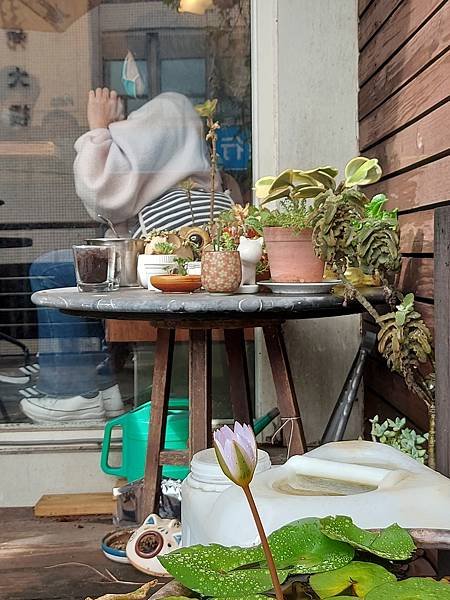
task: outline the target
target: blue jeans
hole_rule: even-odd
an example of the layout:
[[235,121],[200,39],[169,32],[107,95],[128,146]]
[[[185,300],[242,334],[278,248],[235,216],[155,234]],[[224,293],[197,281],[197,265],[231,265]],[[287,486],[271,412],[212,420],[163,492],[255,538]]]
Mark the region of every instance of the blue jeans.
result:
[[[38,308],[39,356],[40,373],[36,386],[39,391],[51,396],[66,397],[95,394],[100,390],[115,384],[114,376],[110,368],[102,369],[101,375],[97,371],[97,367],[108,356],[104,349],[104,329],[101,321],[64,314],[57,309],[45,308]],[[33,292],[52,288],[73,287],[76,283],[72,251],[67,249],[52,251],[41,256],[33,262],[30,268],[31,285]]]

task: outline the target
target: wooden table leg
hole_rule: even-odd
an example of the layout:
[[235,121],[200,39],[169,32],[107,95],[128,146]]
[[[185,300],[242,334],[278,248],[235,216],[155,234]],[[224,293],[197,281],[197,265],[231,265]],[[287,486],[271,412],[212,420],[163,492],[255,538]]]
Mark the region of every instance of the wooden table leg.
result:
[[283,430],[283,438],[288,441],[291,437],[291,426],[292,428],[292,436],[290,448],[290,455],[303,454],[307,449],[305,437],[295,390],[292,377],[287,352],[284,341],[281,324],[275,325],[271,324],[263,327],[264,335],[269,359],[271,366],[276,393],[281,417],[285,419],[294,417],[293,425],[287,424]]
[[212,445],[212,408],[211,385],[211,330],[198,329],[189,331],[189,385],[190,419],[189,452],[191,457],[197,452]]
[[253,412],[251,403],[250,386],[247,363],[246,348],[244,333],[244,329],[224,329],[224,335],[225,345],[228,361],[230,398],[232,406],[234,419],[240,422],[252,425],[253,421]]
[[142,510],[143,519],[153,512],[157,512],[161,478],[160,453],[164,446],[172,366],[175,335],[175,329],[158,329],[155,352],[151,399],[151,416],[147,449]]

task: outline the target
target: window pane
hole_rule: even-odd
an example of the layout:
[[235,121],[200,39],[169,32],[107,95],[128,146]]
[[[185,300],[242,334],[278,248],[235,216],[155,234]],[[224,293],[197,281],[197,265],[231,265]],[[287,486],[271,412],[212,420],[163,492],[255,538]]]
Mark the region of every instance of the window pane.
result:
[[161,91],[174,91],[182,93],[189,97],[193,97],[205,99],[206,89],[206,59],[167,59],[161,61]]
[[[0,423],[20,422],[38,426],[48,423],[83,426],[102,421],[147,399],[151,379],[146,382],[133,371],[140,358],[133,355],[133,338],[106,339],[104,323],[35,307],[30,299],[32,291],[76,285],[71,246],[105,235],[106,229],[98,217],[100,213],[113,221],[121,235],[131,236],[140,228],[139,211],[154,204],[190,174],[207,198],[209,160],[202,125],[192,106],[209,98],[218,98],[217,118],[221,124],[218,142],[222,187],[231,189],[234,201],[248,201],[251,197],[251,118],[249,0],[213,0],[214,7],[201,15],[179,12],[177,0],[163,1],[92,0],[87,2],[64,3],[64,10],[42,17],[29,11],[22,2],[13,3],[16,10],[0,15],[3,28],[0,42]],[[227,416],[227,385],[223,351],[218,341],[215,356],[216,415]],[[117,124],[121,106],[108,104],[97,98],[87,119],[88,90],[106,87],[116,91],[122,103],[124,123]],[[187,394],[185,348],[177,353],[173,391],[179,397]],[[163,227],[168,228],[191,219],[173,205]],[[178,122],[188,123],[192,135],[187,153]],[[154,356],[150,333],[145,356]],[[182,96],[159,96],[167,92],[176,92]],[[128,122],[127,115],[140,109]],[[124,81],[124,58],[128,60]],[[199,211],[195,219],[204,220]]]

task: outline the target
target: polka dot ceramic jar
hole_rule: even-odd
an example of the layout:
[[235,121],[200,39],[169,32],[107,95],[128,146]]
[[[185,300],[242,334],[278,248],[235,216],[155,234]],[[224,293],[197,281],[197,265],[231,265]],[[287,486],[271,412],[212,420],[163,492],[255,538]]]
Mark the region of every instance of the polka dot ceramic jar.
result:
[[211,293],[233,293],[237,291],[241,281],[241,265],[240,256],[238,251],[204,251],[202,257],[201,271],[202,285],[205,290]]

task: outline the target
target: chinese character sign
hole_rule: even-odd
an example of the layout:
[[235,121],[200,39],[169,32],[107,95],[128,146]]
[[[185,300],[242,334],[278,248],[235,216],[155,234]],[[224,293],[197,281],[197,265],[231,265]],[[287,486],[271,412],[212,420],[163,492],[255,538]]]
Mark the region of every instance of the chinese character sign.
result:
[[221,166],[225,169],[232,170],[246,170],[250,159],[250,144],[248,138],[248,134],[246,131],[234,126],[229,127],[225,126],[217,130],[218,139],[217,142],[217,150],[220,157]]

